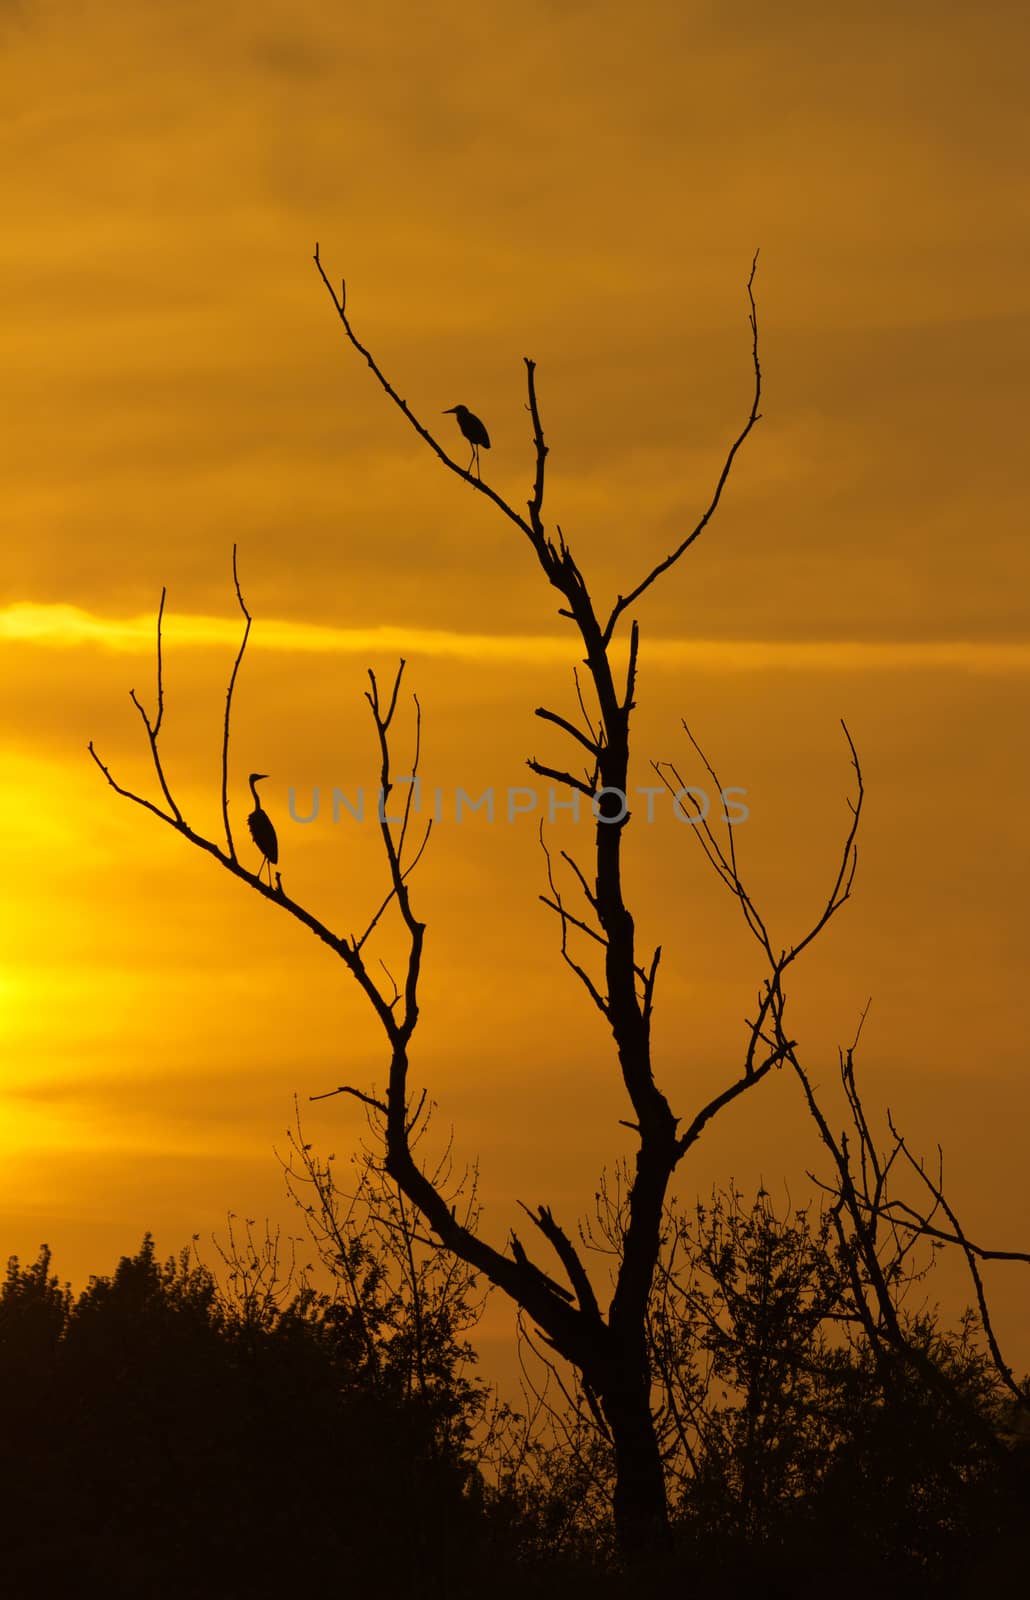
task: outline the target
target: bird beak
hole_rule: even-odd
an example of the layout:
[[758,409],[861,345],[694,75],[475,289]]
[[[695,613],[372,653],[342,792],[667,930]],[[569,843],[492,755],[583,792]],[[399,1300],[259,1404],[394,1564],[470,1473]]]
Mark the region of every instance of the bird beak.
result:
[[457,412],[457,407],[453,408],[448,408],[441,414],[453,414]]

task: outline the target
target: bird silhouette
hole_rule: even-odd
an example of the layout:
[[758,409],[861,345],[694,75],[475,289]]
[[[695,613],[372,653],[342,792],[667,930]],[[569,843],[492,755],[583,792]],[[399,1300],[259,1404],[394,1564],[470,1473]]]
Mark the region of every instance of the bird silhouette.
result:
[[256,808],[248,816],[248,826],[252,839],[262,854],[263,860],[258,874],[259,882],[267,864],[269,888],[272,888],[272,866],[278,863],[278,843],[276,831],[266,811],[262,808],[256,785],[267,778],[266,774],[252,773],[249,778],[249,784]]
[[490,448],[490,439],[486,428],[482,421],[465,406],[460,404],[446,410],[443,414],[455,414],[461,433],[472,446],[472,455],[467,472],[475,465],[478,477],[480,476],[479,463],[479,447]]

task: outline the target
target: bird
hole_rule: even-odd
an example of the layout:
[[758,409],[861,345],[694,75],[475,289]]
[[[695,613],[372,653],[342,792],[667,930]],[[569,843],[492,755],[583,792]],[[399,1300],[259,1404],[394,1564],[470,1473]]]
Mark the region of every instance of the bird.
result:
[[446,410],[443,414],[455,414],[461,433],[472,446],[472,456],[466,472],[470,472],[474,463],[479,478],[479,447],[490,448],[490,439],[486,428],[482,421],[464,406],[460,404]]
[[252,773],[249,778],[249,784],[255,803],[255,808],[248,817],[248,826],[252,839],[262,854],[263,860],[258,876],[260,882],[265,866],[268,866],[269,887],[272,888],[272,866],[278,863],[278,841],[274,826],[266,811],[262,808],[256,787],[257,783],[267,778],[267,774]]

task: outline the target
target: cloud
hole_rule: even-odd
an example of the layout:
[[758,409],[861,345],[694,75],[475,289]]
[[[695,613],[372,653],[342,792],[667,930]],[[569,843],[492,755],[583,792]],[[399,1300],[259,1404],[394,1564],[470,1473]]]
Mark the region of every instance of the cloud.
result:
[[[784,670],[862,672],[909,670],[1020,674],[1030,672],[1030,644],[969,640],[879,641],[818,641],[674,639],[656,637],[645,640],[649,663],[676,669],[701,668],[728,673]],[[392,626],[352,628],[270,619],[254,625],[251,648],[286,653],[361,656],[381,653],[528,666],[568,661],[579,653],[573,639],[556,635],[483,634]],[[120,653],[150,655],[155,650],[155,616],[108,618],[71,605],[16,602],[0,610],[0,641],[57,649],[92,646]],[[166,616],[163,632],[166,648],[239,647],[242,624],[236,619],[187,614]]]

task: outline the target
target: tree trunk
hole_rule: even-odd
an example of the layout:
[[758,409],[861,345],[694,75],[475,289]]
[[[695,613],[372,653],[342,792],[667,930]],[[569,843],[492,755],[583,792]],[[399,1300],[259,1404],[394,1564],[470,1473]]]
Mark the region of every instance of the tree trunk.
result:
[[621,1553],[628,1564],[663,1555],[672,1547],[664,1473],[650,1407],[650,1381],[634,1374],[629,1382],[615,1383],[598,1397],[612,1435],[616,1476],[613,1505],[616,1534]]

